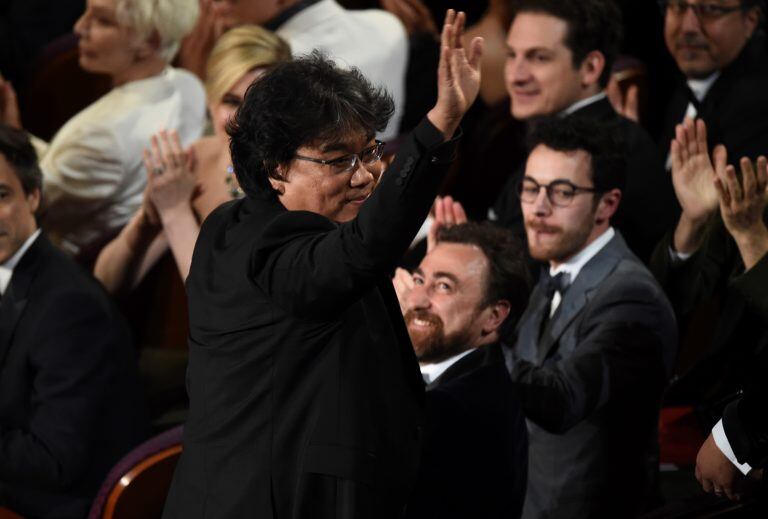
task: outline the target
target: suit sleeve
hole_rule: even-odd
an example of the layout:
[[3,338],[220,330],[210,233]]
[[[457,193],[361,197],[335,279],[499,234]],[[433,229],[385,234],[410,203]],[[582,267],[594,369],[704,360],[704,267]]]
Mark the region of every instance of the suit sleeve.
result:
[[603,297],[604,303],[591,308],[580,324],[578,344],[572,354],[550,365],[543,366],[518,358],[513,350],[508,360],[511,377],[520,393],[526,416],[541,427],[553,433],[564,433],[613,400],[623,400],[626,395],[651,391],[660,395],[667,376],[664,359],[664,348],[668,341],[662,337],[663,333],[674,334],[674,327],[663,324],[672,322],[671,316],[665,316],[664,307],[654,301],[653,294],[646,290],[626,291],[626,287],[620,287],[612,296]]
[[[38,488],[65,489],[78,482],[89,462],[90,447],[101,440],[93,437],[103,408],[107,405],[106,390],[114,381],[109,378],[115,367],[108,365],[110,348],[124,346],[115,342],[114,320],[110,320],[103,307],[88,294],[69,292],[52,298],[44,309],[34,315],[40,324],[39,332],[30,336],[29,368],[31,373],[31,416],[23,428],[0,424],[0,481],[21,485],[27,484]],[[27,322],[26,327],[37,325]]]
[[338,225],[317,214],[301,211],[285,211],[267,225],[253,255],[253,277],[278,306],[297,315],[321,317],[335,315],[372,286],[380,276],[393,269],[426,217],[441,181],[453,157],[456,139],[443,144],[441,134],[425,119],[409,138],[392,165],[383,175],[381,183],[353,221]]

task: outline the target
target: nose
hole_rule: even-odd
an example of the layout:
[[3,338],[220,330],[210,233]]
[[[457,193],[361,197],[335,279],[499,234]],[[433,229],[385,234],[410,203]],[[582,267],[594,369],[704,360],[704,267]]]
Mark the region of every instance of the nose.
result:
[[[361,187],[375,180],[373,173],[367,169],[363,162],[358,159],[352,176],[350,182],[351,187]],[[381,163],[380,162],[375,165],[368,167],[373,167]]]
[[509,58],[508,61],[509,76],[512,83],[517,85],[524,84],[530,81],[531,77],[530,70],[524,59],[514,58],[516,59]]
[[424,284],[415,284],[407,296],[407,310],[421,310],[430,308],[431,304],[428,296],[428,292]]
[[543,216],[547,215],[551,213],[552,207],[551,203],[549,199],[547,190],[545,186],[540,186],[537,196],[534,202],[534,211],[537,216]]
[[85,34],[86,20],[86,13],[83,13],[76,21],[73,27],[73,31],[79,36],[81,37]]
[[680,15],[681,19],[681,28],[683,32],[690,33],[700,33],[702,30],[701,22],[698,16],[694,11],[693,7],[688,6],[682,14]]

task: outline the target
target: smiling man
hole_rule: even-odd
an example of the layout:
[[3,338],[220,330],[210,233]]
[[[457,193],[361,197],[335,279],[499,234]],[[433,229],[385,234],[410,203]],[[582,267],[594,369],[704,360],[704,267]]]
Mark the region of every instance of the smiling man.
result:
[[754,159],[768,148],[768,96],[759,94],[768,90],[768,46],[761,27],[764,14],[764,0],[666,0],[662,2],[664,16],[664,35],[667,48],[683,75],[669,103],[659,144],[665,154],[669,151],[670,141],[675,138],[675,127],[686,117],[703,119],[707,125],[709,147],[724,143],[731,157],[738,159],[745,155]]
[[500,342],[500,328],[506,324],[514,325],[526,305],[529,289],[528,273],[520,243],[507,231],[488,224],[467,223],[440,230],[436,247],[428,253],[412,276],[400,270],[395,282],[409,333],[427,385],[425,444],[417,483],[407,508],[407,519],[438,517],[442,519],[511,519],[519,517],[524,499],[527,464],[527,437],[523,414],[506,370]]
[[505,354],[512,381],[522,400],[529,431],[529,475],[523,518],[634,517],[652,504],[657,469],[656,434],[660,398],[676,351],[676,326],[670,304],[648,270],[635,258],[610,222],[622,198],[624,162],[609,130],[577,118],[542,123],[533,134],[525,174],[518,187],[531,257],[547,263],[517,328],[517,342]]
[[[622,152],[626,159],[626,184],[622,206],[614,217],[614,223],[623,233],[631,249],[642,259],[647,259],[655,245],[674,220],[676,205],[671,183],[664,171],[662,159],[652,140],[639,125],[620,116],[614,111],[604,91],[609,80],[613,64],[618,54],[621,37],[621,12],[612,0],[523,0],[515,3],[512,22],[507,37],[508,53],[505,70],[506,86],[511,99],[511,112],[514,117],[533,125],[545,118],[579,118],[613,126],[624,142]],[[495,204],[489,216],[503,225],[522,233],[522,216],[514,188],[522,177],[522,164],[516,172],[511,164],[510,178]],[[657,200],[656,210],[650,213],[646,207],[649,199]]]
[[450,11],[444,26],[436,105],[408,139],[382,180],[381,147],[372,136],[385,126],[393,110],[392,99],[354,70],[342,70],[319,53],[278,65],[251,86],[229,130],[234,170],[246,198],[219,207],[202,224],[187,282],[190,319],[188,381],[190,411],[184,434],[184,444],[163,517],[190,519],[215,516],[225,518],[394,519],[400,517],[416,476],[423,422],[423,385],[391,283],[386,275],[407,248],[427,214],[455,150],[454,132],[479,91],[481,39],[465,49],[462,43],[464,16]]

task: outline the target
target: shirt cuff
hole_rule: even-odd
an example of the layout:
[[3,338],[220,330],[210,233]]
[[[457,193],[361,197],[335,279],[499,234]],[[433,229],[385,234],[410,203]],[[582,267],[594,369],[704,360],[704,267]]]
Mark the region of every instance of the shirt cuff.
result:
[[726,456],[728,460],[742,472],[742,474],[746,475],[753,469],[748,463],[740,464],[737,460],[726,435],[723,426],[722,418],[712,429],[712,433],[715,443],[722,453]]
[[689,259],[694,253],[684,253],[676,251],[670,247],[668,248],[669,255],[673,262],[683,262]]

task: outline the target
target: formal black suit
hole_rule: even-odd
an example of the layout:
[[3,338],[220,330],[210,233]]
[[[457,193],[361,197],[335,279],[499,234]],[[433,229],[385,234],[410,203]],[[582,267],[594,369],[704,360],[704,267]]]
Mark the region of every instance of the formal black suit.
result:
[[[594,121],[609,128],[614,128],[623,144],[627,162],[626,183],[619,209],[612,219],[613,224],[622,234],[631,250],[643,261],[647,261],[658,242],[676,220],[679,209],[669,174],[665,172],[662,158],[649,135],[637,124],[617,114],[607,99],[603,98],[581,108],[567,116]],[[494,217],[497,222],[524,237],[523,219],[519,199],[516,193],[516,184],[523,178],[525,166],[524,161],[509,179],[492,209]]]
[[85,517],[92,499],[109,469],[122,455],[145,438],[148,430],[137,373],[135,356],[130,344],[127,327],[99,285],[70,259],[53,247],[44,235],[40,235],[22,257],[0,302],[0,503],[28,517],[67,518]]
[[[718,314],[718,318],[702,325],[711,324],[710,328],[699,335],[708,340],[700,345],[699,359],[673,382],[666,396],[669,404],[698,406],[700,413],[710,427],[720,418],[725,405],[736,397],[737,393],[764,379],[768,364],[768,325],[764,316],[768,313],[768,290],[768,258],[764,258],[746,273],[737,245],[726,229],[718,212],[710,223],[701,248],[685,262],[673,261],[669,252],[672,241],[672,232],[659,245],[649,266],[668,295],[681,322],[685,322],[702,304],[713,305]],[[763,219],[768,223],[768,210]]]
[[672,308],[651,274],[630,251],[618,233],[581,270],[542,332],[541,325],[545,308],[550,304],[540,281],[534,289],[529,304],[518,325],[518,339],[513,348],[505,351],[512,381],[521,398],[529,429],[529,461],[528,484],[523,518],[571,519],[592,517],[631,518],[651,505],[658,469],[657,428],[660,399],[676,352],[676,328]]
[[768,153],[768,96],[764,95],[768,88],[768,44],[763,36],[755,35],[731,64],[723,70],[700,104],[694,99],[683,76],[679,75],[674,92],[666,111],[665,122],[659,140],[660,149],[665,156],[669,152],[670,142],[674,135],[675,126],[683,120],[689,102],[699,105],[697,117],[701,118],[707,123],[707,132],[710,149],[717,144],[724,144],[728,150],[730,162],[735,163],[744,155],[754,159],[759,155]]
[[355,220],[339,225],[313,212],[286,210],[271,193],[226,204],[210,215],[201,227],[187,284],[190,312],[188,384],[190,411],[184,434],[184,448],[165,509],[164,518],[244,518],[399,517],[416,477],[423,423],[423,383],[388,272],[407,247],[426,216],[455,147],[454,142],[443,144],[441,134],[425,120],[412,134]]
[[443,519],[513,519],[520,516],[525,495],[527,464],[527,434],[523,412],[506,370],[500,344],[496,343],[478,348],[456,362],[426,388],[426,428],[422,461],[415,490],[408,503],[406,518],[421,519],[432,517]]

